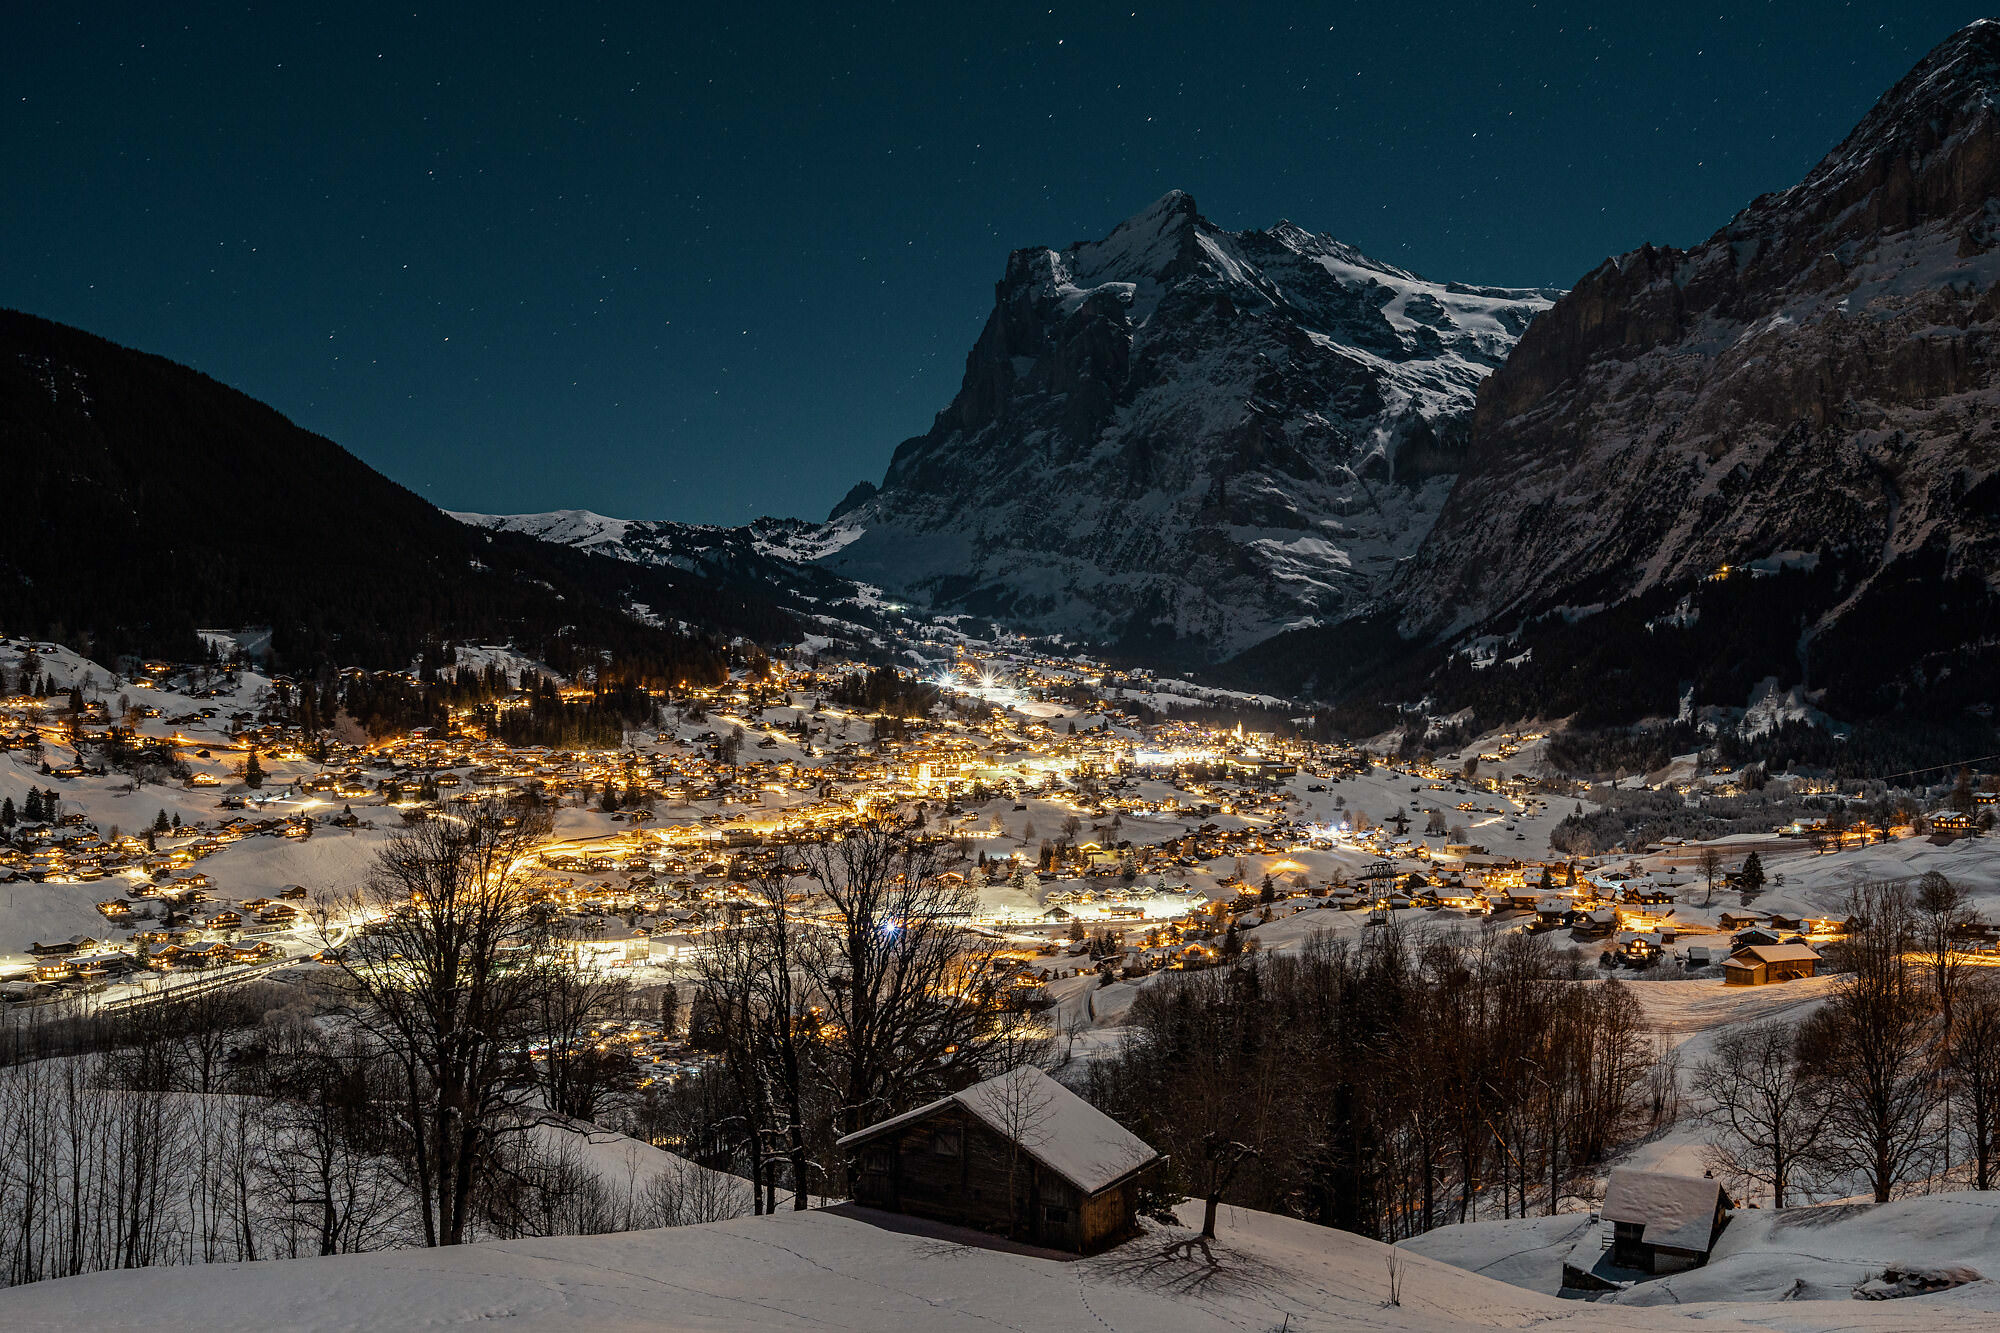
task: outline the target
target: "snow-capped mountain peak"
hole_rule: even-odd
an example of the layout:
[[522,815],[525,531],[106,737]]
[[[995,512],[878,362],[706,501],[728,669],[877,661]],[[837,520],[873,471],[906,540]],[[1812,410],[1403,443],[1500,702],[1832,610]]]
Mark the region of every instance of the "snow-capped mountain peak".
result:
[[1198,639],[1195,655],[1231,650],[1290,623],[1344,614],[1366,603],[1434,520],[1476,388],[1557,293],[1433,282],[1287,221],[1265,231],[1228,231],[1201,215],[1192,196],[1175,189],[1096,240],[1014,251],[996,291],[996,307],[968,360],[962,390],[929,432],[897,449],[879,493],[841,508],[841,523],[866,531],[827,560],[837,569],[935,604],[1075,634]]

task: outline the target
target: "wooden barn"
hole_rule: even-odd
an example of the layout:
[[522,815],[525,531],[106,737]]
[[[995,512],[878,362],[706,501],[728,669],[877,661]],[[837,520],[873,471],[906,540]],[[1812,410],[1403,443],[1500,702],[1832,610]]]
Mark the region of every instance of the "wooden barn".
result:
[[1151,1147],[1039,1069],[1026,1065],[840,1139],[839,1146],[853,1159],[854,1201],[865,1206],[995,1232],[1045,1247],[1090,1255],[1124,1239],[1135,1231],[1139,1178],[1162,1159]]
[[1612,1171],[1601,1213],[1604,1223],[1613,1227],[1611,1260],[1617,1267],[1653,1274],[1675,1273],[1706,1264],[1716,1239],[1727,1222],[1732,1201],[1716,1180],[1622,1169]]

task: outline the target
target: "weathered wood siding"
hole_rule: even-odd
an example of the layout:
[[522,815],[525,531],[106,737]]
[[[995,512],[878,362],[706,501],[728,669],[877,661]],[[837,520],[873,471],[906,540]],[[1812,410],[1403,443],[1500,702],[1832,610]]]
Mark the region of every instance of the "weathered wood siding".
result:
[[1135,1230],[1138,1201],[1138,1181],[1132,1179],[1085,1199],[1082,1210],[1082,1231],[1079,1248],[1085,1253],[1091,1253],[1122,1241]]
[[999,1233],[1042,1246],[1087,1253],[1122,1239],[1135,1225],[1138,1186],[1130,1181],[1087,1198],[1061,1177],[1045,1169],[982,1122],[957,1107],[946,1107],[927,1119],[903,1127],[857,1148],[854,1198],[863,1205]]

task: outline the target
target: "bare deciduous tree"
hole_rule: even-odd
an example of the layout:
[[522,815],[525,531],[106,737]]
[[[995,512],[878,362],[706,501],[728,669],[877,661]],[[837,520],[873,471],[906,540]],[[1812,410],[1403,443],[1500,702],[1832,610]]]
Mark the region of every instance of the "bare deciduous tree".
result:
[[1965,959],[1958,948],[1960,933],[1979,919],[1966,892],[1941,873],[1931,871],[1919,879],[1913,903],[1915,911],[1913,944],[1925,963],[1943,1027],[1948,1039],[1954,1019],[1954,1005],[1965,971]]
[[616,974],[580,966],[575,956],[557,950],[538,961],[539,983],[530,989],[529,1034],[541,1056],[533,1065],[548,1109],[560,1116],[586,1121],[596,1119],[606,1094],[630,1074],[630,1061],[617,1051],[609,1050],[593,1032],[592,1024],[619,1009],[630,992],[629,982]]
[[1700,849],[1697,864],[1704,877],[1705,885],[1704,907],[1711,902],[1717,876],[1721,873],[1723,859],[1719,850],[1712,846],[1705,846]]
[[515,1072],[516,1049],[549,979],[545,959],[551,942],[547,916],[524,890],[519,871],[551,826],[547,811],[489,804],[401,829],[383,849],[362,899],[367,919],[342,952],[344,969],[361,1001],[353,1015],[395,1065],[400,1083],[397,1126],[419,1204],[422,1236],[428,1246],[465,1242],[482,1178],[492,1165],[497,1139],[516,1128],[531,1093]]
[[945,847],[890,825],[878,824],[837,839],[808,844],[802,850],[807,876],[815,882],[823,924],[800,942],[799,961],[816,1003],[823,1005],[838,1126],[845,1134],[951,1087],[967,1085],[984,1072],[982,1050],[990,1013],[986,1004],[991,948],[964,929],[976,897],[962,881],[945,879],[941,862]]
[[1831,1094],[1831,1131],[1827,1142],[1837,1164],[1865,1176],[1877,1202],[1889,1202],[1896,1187],[1926,1168],[1939,1142],[1940,1083],[1932,1056],[1937,1013],[1932,995],[1907,956],[1917,928],[1909,894],[1901,883],[1878,883],[1861,886],[1850,895],[1846,914],[1858,926],[1838,950],[1845,967],[1837,993],[1801,1026],[1801,1056],[1826,1076]]
[[1962,993],[1949,1051],[1952,1092],[1959,1109],[1959,1127],[1971,1146],[1975,1189],[1996,1189],[2000,1172],[2000,983],[1983,978]]
[[1695,1067],[1693,1089],[1703,1101],[1702,1115],[1722,1136],[1710,1145],[1715,1164],[1730,1174],[1769,1186],[1775,1208],[1784,1208],[1797,1176],[1817,1162],[1832,1125],[1833,1105],[1827,1086],[1799,1057],[1797,1027],[1783,1023],[1768,1023],[1729,1031],[1717,1040],[1715,1054]]
[[1007,1144],[1007,1172],[1009,1200],[1009,1235],[1018,1236],[1024,1223],[1031,1221],[1026,1215],[1029,1199],[1020,1186],[1020,1174],[1024,1153],[1044,1145],[1049,1132],[1048,1122],[1054,1110],[1054,1096],[1032,1066],[1020,1063],[1005,1071],[996,1082],[986,1084],[986,1107]]

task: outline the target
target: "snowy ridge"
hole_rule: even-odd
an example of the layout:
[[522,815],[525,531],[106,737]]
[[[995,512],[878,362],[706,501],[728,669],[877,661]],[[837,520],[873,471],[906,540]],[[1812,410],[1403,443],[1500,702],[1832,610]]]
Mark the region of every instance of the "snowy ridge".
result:
[[467,525],[490,530],[519,532],[539,539],[586,549],[607,549],[607,553],[629,558],[623,545],[634,525],[631,521],[611,518],[582,509],[566,509],[541,514],[497,515],[447,511],[449,516]]
[[817,525],[791,519],[761,518],[739,527],[658,520],[619,519],[581,509],[565,509],[542,513],[501,515],[449,511],[449,516],[470,526],[495,531],[510,531],[639,563],[670,563],[692,568],[695,550],[739,543],[771,559],[805,563],[824,557],[859,536],[859,528],[831,524]]
[[[449,516],[476,528],[517,533],[635,564],[670,567],[775,601],[814,631],[806,637],[851,648],[882,649],[899,640],[889,622],[901,618],[887,607],[879,589],[841,576],[815,563],[859,536],[858,527],[767,517],[737,527],[652,520],[614,518],[583,509],[504,516],[459,511]],[[627,612],[646,623],[658,623],[650,608],[634,604]]]

